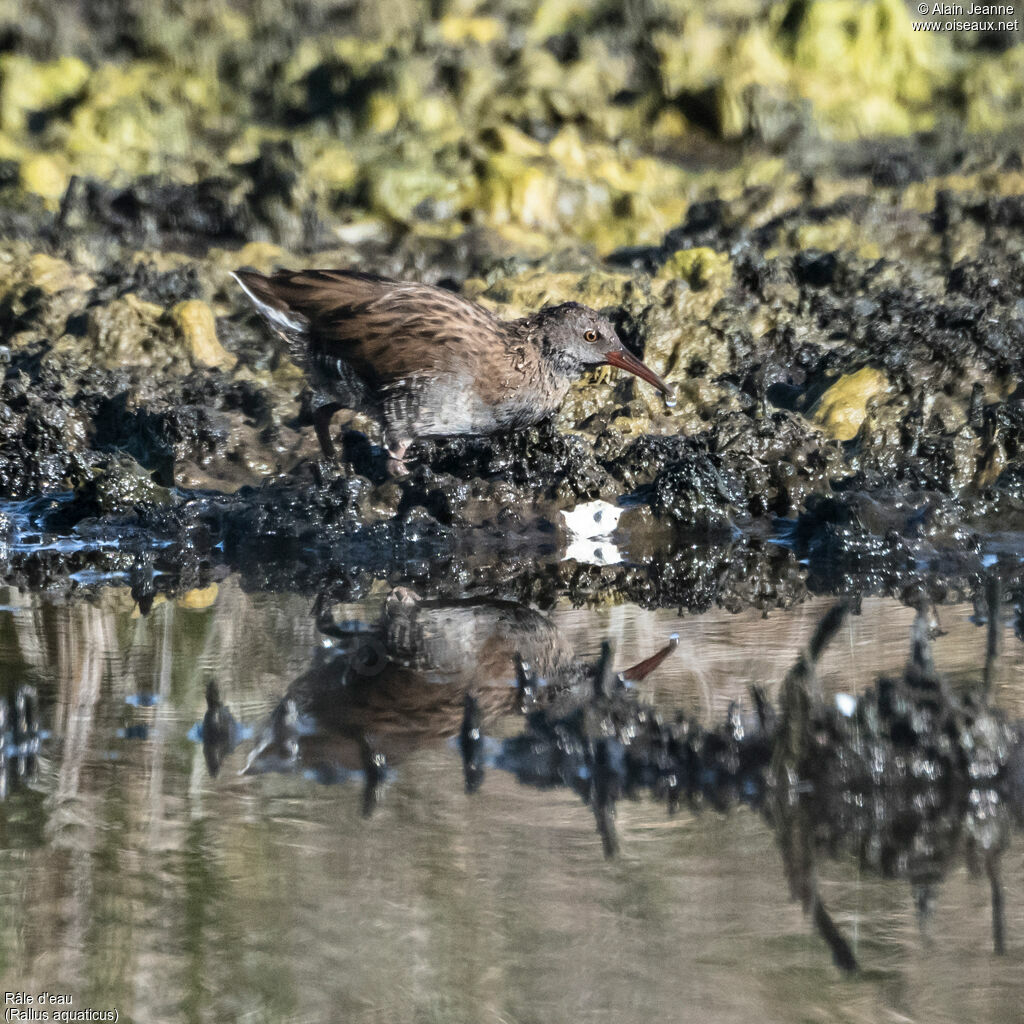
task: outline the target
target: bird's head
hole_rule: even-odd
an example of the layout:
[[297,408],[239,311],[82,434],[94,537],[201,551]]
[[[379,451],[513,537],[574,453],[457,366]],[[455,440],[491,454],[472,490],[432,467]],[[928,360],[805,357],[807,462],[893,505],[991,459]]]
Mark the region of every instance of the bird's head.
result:
[[612,365],[629,371],[660,390],[668,398],[674,398],[674,392],[671,386],[633,354],[623,345],[612,323],[599,313],[578,303],[570,302],[555,306],[547,307],[529,319],[531,331],[540,341],[542,352],[551,365],[563,376],[574,379],[587,369],[603,365]]

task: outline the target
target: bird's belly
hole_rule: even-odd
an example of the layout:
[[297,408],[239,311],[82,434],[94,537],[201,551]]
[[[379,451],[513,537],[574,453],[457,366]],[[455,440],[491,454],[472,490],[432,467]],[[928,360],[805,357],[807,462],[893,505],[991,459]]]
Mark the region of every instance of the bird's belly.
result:
[[554,410],[550,403],[538,400],[536,395],[511,391],[492,400],[481,396],[475,382],[457,377],[439,378],[435,377],[426,382],[410,382],[385,400],[385,418],[397,433],[405,437],[486,434],[529,426],[543,419]]

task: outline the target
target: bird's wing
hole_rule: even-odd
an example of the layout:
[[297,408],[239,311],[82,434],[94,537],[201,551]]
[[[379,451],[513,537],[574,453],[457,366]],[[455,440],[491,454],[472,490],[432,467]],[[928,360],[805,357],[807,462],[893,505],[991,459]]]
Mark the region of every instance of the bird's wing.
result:
[[381,383],[442,368],[474,333],[495,334],[499,323],[489,311],[447,290],[411,282],[400,282],[366,273],[343,270],[306,270],[296,272],[282,271],[268,277],[248,271],[237,272],[236,277],[263,314],[278,327],[307,334],[311,347],[322,357],[344,359],[367,378]]

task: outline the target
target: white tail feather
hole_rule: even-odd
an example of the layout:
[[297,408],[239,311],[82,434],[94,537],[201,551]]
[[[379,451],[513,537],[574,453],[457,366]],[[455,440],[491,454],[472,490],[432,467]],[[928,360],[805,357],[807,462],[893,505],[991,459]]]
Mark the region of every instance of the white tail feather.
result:
[[258,296],[237,273],[232,272],[232,276],[255,307],[271,324],[283,331],[297,333],[301,332],[308,326],[304,318],[298,315],[290,315],[286,312],[269,304]]

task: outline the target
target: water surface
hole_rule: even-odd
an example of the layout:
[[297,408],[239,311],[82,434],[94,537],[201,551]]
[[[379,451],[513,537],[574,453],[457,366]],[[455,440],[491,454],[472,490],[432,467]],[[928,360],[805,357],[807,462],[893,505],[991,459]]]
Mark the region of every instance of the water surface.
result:
[[[29,682],[39,690],[44,738],[35,775],[19,782],[15,765],[0,813],[3,913],[0,923],[0,964],[6,991],[68,993],[75,1008],[118,1009],[121,1021],[596,1022],[698,1019],[709,1021],[1019,1021],[1024,998],[1024,849],[1017,835],[1003,857],[1008,952],[993,955],[988,884],[956,856],[934,889],[930,914],[920,915],[910,883],[864,875],[850,855],[819,864],[821,893],[863,964],[859,974],[844,978],[788,889],[772,829],[755,810],[682,810],[673,817],[652,801],[622,802],[617,809],[621,856],[606,862],[589,810],[567,790],[533,790],[491,766],[480,791],[467,796],[453,736],[460,726],[461,688],[470,677],[496,710],[511,693],[512,666],[493,620],[477,612],[458,649],[431,648],[428,666],[410,663],[379,677],[403,696],[387,715],[359,725],[387,755],[387,773],[374,812],[366,817],[358,745],[350,737],[308,741],[296,770],[240,774],[281,698],[326,657],[307,595],[247,593],[230,580],[140,614],[125,589],[99,590],[76,602],[51,603],[43,596],[0,593],[0,657],[8,690]],[[626,606],[521,613],[516,626],[574,653],[593,657],[603,637],[615,640],[619,665],[641,661],[678,632],[680,647],[640,686],[645,697],[668,709],[684,708],[711,724],[756,681],[775,689],[828,603],[814,600],[786,612],[684,616]],[[821,672],[826,688],[854,693],[905,662],[913,613],[895,602],[869,598],[831,646]],[[985,640],[968,604],[944,608],[935,659],[954,684],[979,675]],[[213,778],[196,735],[210,678],[244,729]],[[1023,647],[1007,626],[995,698],[1010,716],[1024,719]],[[335,622],[377,622],[387,594],[383,587],[363,604],[333,608]],[[517,731],[516,717],[488,715],[488,731],[498,736]]]

